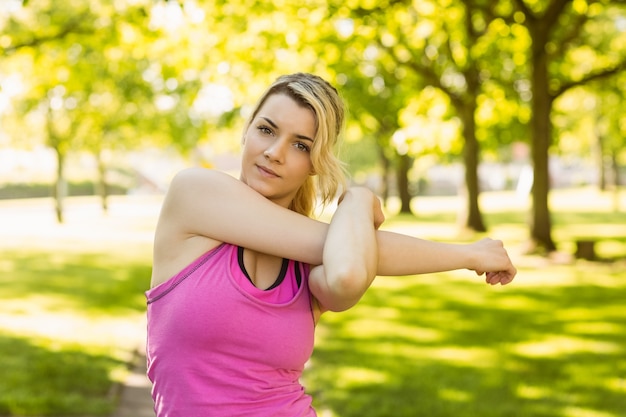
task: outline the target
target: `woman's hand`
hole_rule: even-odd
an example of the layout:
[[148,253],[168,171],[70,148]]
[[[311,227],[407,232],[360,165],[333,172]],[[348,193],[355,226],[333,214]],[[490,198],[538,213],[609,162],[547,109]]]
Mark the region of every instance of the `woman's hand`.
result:
[[517,272],[510,259],[507,252],[504,247],[502,241],[485,238],[468,246],[474,253],[476,266],[472,268],[478,275],[486,274],[486,283],[493,285],[500,284],[505,285],[511,282],[514,278]]
[[347,194],[350,194],[356,198],[361,200],[365,207],[371,200],[372,214],[374,229],[378,230],[385,220],[385,217],[383,212],[381,203],[377,196],[370,190],[364,187],[351,187],[340,196],[338,200],[338,206],[342,203]]

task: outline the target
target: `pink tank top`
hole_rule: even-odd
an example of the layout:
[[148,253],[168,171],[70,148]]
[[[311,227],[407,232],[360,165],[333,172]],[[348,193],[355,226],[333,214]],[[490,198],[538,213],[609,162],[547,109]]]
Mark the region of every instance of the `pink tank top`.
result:
[[[229,244],[222,244],[199,258],[169,280],[147,291],[148,338],[147,343],[148,376],[153,383],[152,393],[157,417],[255,416],[312,417],[316,415],[309,398],[299,381],[305,364],[313,350],[314,323],[308,286],[308,266],[291,261],[284,263],[284,280],[266,292],[257,288],[247,279],[238,262],[237,247]],[[300,286],[295,282],[301,277]]]

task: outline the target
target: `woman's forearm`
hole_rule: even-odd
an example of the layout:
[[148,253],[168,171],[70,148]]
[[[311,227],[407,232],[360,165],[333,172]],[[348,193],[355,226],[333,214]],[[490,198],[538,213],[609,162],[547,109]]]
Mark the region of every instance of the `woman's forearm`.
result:
[[470,258],[471,254],[466,245],[451,244],[424,240],[410,236],[387,231],[377,231],[377,238],[379,249],[379,254],[377,274],[385,276],[408,275],[432,273],[460,269],[472,269],[474,260]]
[[479,275],[486,273],[487,282],[491,284],[506,284],[512,281],[517,272],[510,259],[501,241],[486,238],[473,243],[465,244],[454,244],[429,241],[401,234],[385,231],[377,231],[378,251],[378,263],[377,274],[384,276],[426,274],[461,269],[467,269],[475,271]]
[[356,304],[371,284],[376,275],[378,258],[375,228],[375,214],[373,209],[375,196],[369,190],[348,190],[333,216],[327,231],[323,252],[323,264],[312,271],[310,278],[311,289],[318,300],[325,308],[334,311],[342,311]]

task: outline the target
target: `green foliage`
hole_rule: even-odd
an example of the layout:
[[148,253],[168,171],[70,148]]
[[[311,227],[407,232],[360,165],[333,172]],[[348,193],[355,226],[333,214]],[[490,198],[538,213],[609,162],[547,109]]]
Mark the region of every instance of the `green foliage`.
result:
[[[43,0],[4,11],[2,46],[5,64],[30,55],[34,60],[23,72],[34,85],[29,87],[31,100],[47,100],[60,93],[67,115],[84,126],[81,134],[86,142],[76,142],[75,147],[137,146],[139,137],[158,143],[175,142],[184,151],[207,139],[207,129],[217,123],[209,114],[198,114],[194,105],[203,87],[216,83],[230,88],[235,109],[252,101],[277,74],[300,70],[316,71],[335,78],[354,108],[355,119],[359,124],[363,113],[374,116],[380,126],[403,127],[395,117],[426,86],[431,85],[459,98],[468,92],[474,76],[485,88],[478,110],[482,115],[478,127],[484,146],[498,148],[503,141],[523,138],[522,125],[528,122],[528,111],[523,103],[529,99],[528,80],[530,38],[525,26],[531,13],[541,14],[552,8],[541,2],[519,2],[523,13],[510,2],[482,3],[460,1],[436,2],[327,2],[315,4],[276,3],[267,1],[191,2],[173,1],[150,4],[133,2],[71,1],[58,4]],[[624,8],[602,2],[577,1],[563,9],[547,47],[552,56],[553,87],[584,77],[593,61],[598,67],[623,55],[623,31],[619,30]],[[504,137],[508,129],[521,132]],[[392,145],[389,141],[381,143],[385,148]]]
[[[555,126],[550,123],[552,101],[580,85],[617,104],[596,109],[606,137],[624,137],[621,118],[615,111],[623,100],[623,83],[616,78],[626,67],[625,3],[602,0],[550,1],[373,1],[275,2],[270,0],[202,2],[191,0],[146,2],[90,0],[13,2],[0,9],[2,65],[0,81],[12,104],[0,109],[2,143],[25,147],[43,143],[56,149],[61,166],[68,151],[89,150],[99,157],[109,149],[136,149],[146,147],[173,147],[190,156],[200,145],[215,150],[234,150],[239,146],[238,133],[230,134],[240,126],[251,104],[277,75],[287,72],[310,71],[325,76],[338,85],[350,105],[351,142],[376,138],[375,146],[364,146],[368,153],[358,167],[387,173],[394,168],[398,178],[406,177],[412,168],[406,162],[432,154],[440,161],[463,160],[469,173],[475,172],[480,159],[500,160],[512,142],[530,142],[535,148],[536,184],[548,183],[546,163],[552,142],[560,147],[560,137],[590,137],[582,126],[572,129],[583,109],[557,109]],[[622,161],[621,140],[606,139],[611,159]],[[466,177],[470,203],[478,203],[477,182],[473,174]],[[547,209],[532,219],[544,229],[550,229]],[[534,197],[540,207],[546,206],[548,186]],[[561,151],[581,152],[565,142]],[[615,95],[600,82],[614,84]]]
[[[295,4],[264,1],[195,2],[177,1],[146,3],[137,2],[71,1],[58,4],[43,0],[4,11],[2,43],[6,75],[19,67],[29,85],[25,109],[35,110],[49,101],[56,107],[53,118],[59,145],[68,149],[134,148],[146,144],[176,144],[183,153],[218,136],[208,134],[212,127],[236,123],[236,117],[220,117],[220,111],[232,116],[261,93],[267,83],[280,73],[302,70],[315,71],[334,79],[351,104],[353,119],[363,131],[377,135],[385,154],[392,158],[395,145],[390,139],[394,131],[419,122],[429,109],[418,110],[413,119],[398,120],[399,113],[420,97],[420,92],[429,85],[463,101],[475,82],[483,85],[478,100],[476,133],[483,147],[496,153],[503,143],[524,139],[530,115],[527,103],[531,95],[528,83],[530,37],[525,27],[530,13],[543,13],[551,8],[541,2],[520,2],[521,11],[510,2],[480,3],[461,1],[411,3],[358,1]],[[547,48],[554,57],[552,67],[554,89],[585,76],[593,61],[600,65],[623,56],[622,6],[597,2],[578,1],[563,9]],[[201,111],[203,101],[219,100],[211,85],[224,85],[232,93],[232,105],[212,114]],[[440,113],[434,121],[445,123],[455,112]],[[444,145],[444,154],[461,152],[458,144],[450,148]],[[442,152],[438,147],[426,146],[432,152]],[[459,131],[449,138],[459,141]]]

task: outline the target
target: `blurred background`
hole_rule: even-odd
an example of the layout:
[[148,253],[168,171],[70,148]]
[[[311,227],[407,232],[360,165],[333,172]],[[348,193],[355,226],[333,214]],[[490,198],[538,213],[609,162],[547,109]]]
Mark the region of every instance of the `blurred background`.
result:
[[[395,364],[377,364],[386,370],[361,369],[370,356],[348,355],[329,340],[340,340],[350,314],[321,328],[318,362],[355,361],[352,367],[309,371],[314,393],[341,376],[353,383],[319,396],[325,415],[536,416],[610,417],[626,414],[624,315],[618,307],[626,295],[626,103],[626,2],[602,0],[429,1],[238,0],[0,0],[0,271],[0,369],[0,415],[110,415],[118,404],[120,385],[128,378],[128,364],[142,357],[144,292],[149,282],[151,240],[162,197],[176,171],[193,164],[237,174],[242,126],[255,101],[279,74],[311,71],[334,83],[348,104],[349,116],[340,156],[347,162],[352,182],[373,188],[384,202],[392,228],[438,240],[466,241],[488,234],[505,240],[529,278],[510,305],[526,318],[525,336],[501,333],[497,343],[508,359],[521,354],[516,343],[540,340],[549,352],[588,353],[578,363],[600,359],[604,367],[584,382],[588,366],[563,374],[544,366],[492,357],[491,380],[524,379],[533,367],[542,382],[509,385],[500,408],[477,408],[478,398],[490,405],[488,387],[473,379],[460,387],[449,388],[457,376],[445,361],[407,395],[394,385]],[[607,314],[581,318],[576,340],[552,337],[565,331],[556,320],[539,335],[534,313],[545,275],[556,277],[540,308],[551,311],[575,304],[578,313],[592,315],[599,302]],[[452,331],[447,336],[463,357],[473,357],[462,346],[485,337]],[[378,409],[358,395],[367,379],[386,400]],[[426,339],[404,340],[407,328],[386,335],[396,339],[392,353]],[[483,292],[460,276],[442,275],[451,287]],[[473,304],[451,305],[447,299],[439,307],[476,315]],[[442,323],[412,323],[426,337]],[[359,311],[367,317],[367,303],[379,307],[388,303],[372,295]],[[590,290],[583,301],[569,292],[573,285]],[[604,345],[586,345],[583,336],[607,338]],[[448,385],[430,396],[441,375],[448,375]],[[549,386],[558,386],[572,395],[557,399]],[[435,297],[463,299],[446,288]],[[399,309],[391,315],[405,324],[411,321]],[[490,319],[480,329],[507,327]],[[413,402],[420,392],[430,392],[428,401]],[[414,373],[425,371],[417,361]],[[373,332],[370,344],[381,337]]]

